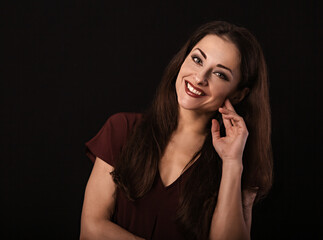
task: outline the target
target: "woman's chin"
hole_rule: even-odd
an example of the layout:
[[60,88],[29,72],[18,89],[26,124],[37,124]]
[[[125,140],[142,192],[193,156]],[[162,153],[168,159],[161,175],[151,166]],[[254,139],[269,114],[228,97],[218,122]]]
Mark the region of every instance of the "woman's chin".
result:
[[195,103],[196,104],[185,101],[181,101],[183,102],[179,102],[179,106],[184,109],[187,110],[200,110],[202,109],[200,105]]
[[188,104],[179,104],[179,107],[184,110],[187,111],[192,111],[201,114],[205,114],[209,115],[210,114],[214,114],[217,110],[218,112],[218,106],[211,107],[207,107],[198,105]]

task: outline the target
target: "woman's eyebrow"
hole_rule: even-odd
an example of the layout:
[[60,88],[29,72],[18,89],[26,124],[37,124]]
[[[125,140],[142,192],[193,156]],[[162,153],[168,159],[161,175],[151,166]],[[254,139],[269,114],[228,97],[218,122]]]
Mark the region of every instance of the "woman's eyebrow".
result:
[[199,50],[202,55],[206,60],[207,58],[207,57],[205,53],[199,48],[197,48],[193,50]]
[[[227,70],[231,73],[232,76],[233,74],[233,73],[231,69],[221,64],[217,64],[216,66]],[[199,50],[202,56],[206,59],[207,59],[207,57],[205,53],[199,48],[195,48],[194,50]]]
[[231,69],[221,64],[217,64],[216,66],[227,70],[233,75],[233,73]]

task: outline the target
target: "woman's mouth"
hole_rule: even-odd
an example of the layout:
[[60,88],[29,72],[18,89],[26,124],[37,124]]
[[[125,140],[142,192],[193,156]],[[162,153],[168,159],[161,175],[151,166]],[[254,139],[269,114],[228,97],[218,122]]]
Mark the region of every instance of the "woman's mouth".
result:
[[194,87],[193,86],[191,83],[185,80],[185,89],[186,93],[192,97],[196,97],[196,98],[205,96],[206,94],[201,89]]

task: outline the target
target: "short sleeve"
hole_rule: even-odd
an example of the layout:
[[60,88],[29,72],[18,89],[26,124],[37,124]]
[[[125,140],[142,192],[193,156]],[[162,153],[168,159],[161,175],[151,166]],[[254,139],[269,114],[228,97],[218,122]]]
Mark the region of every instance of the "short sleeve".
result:
[[118,113],[111,116],[105,123],[98,133],[89,141],[85,143],[86,149],[86,154],[90,159],[93,163],[97,156],[109,164],[114,167],[115,166],[115,162],[121,152],[122,148],[134,127],[137,122],[141,119],[141,114],[135,113]]

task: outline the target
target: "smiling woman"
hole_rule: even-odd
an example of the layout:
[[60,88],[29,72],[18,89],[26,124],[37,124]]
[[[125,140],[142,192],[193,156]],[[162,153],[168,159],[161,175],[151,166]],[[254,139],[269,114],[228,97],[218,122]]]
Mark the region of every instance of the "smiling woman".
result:
[[219,239],[250,239],[252,207],[254,202],[264,197],[268,192],[272,183],[272,161],[270,139],[270,112],[266,66],[261,48],[256,40],[247,29],[224,22],[210,22],[200,27],[189,39],[168,65],[151,106],[145,114],[129,113],[118,113],[109,118],[97,135],[86,144],[88,157],[95,163],[86,188],[81,221],[81,239]]
[[223,103],[226,97],[231,98],[234,93],[235,97],[242,94],[244,95],[239,98],[243,98],[247,91],[242,90],[236,91],[236,89],[240,80],[240,61],[239,52],[235,45],[229,41],[221,38],[216,35],[208,35],[203,38],[187,56],[180,69],[176,82],[176,90],[178,98],[178,103],[181,108],[193,110],[194,109],[200,110],[204,112],[209,112],[211,116]]

